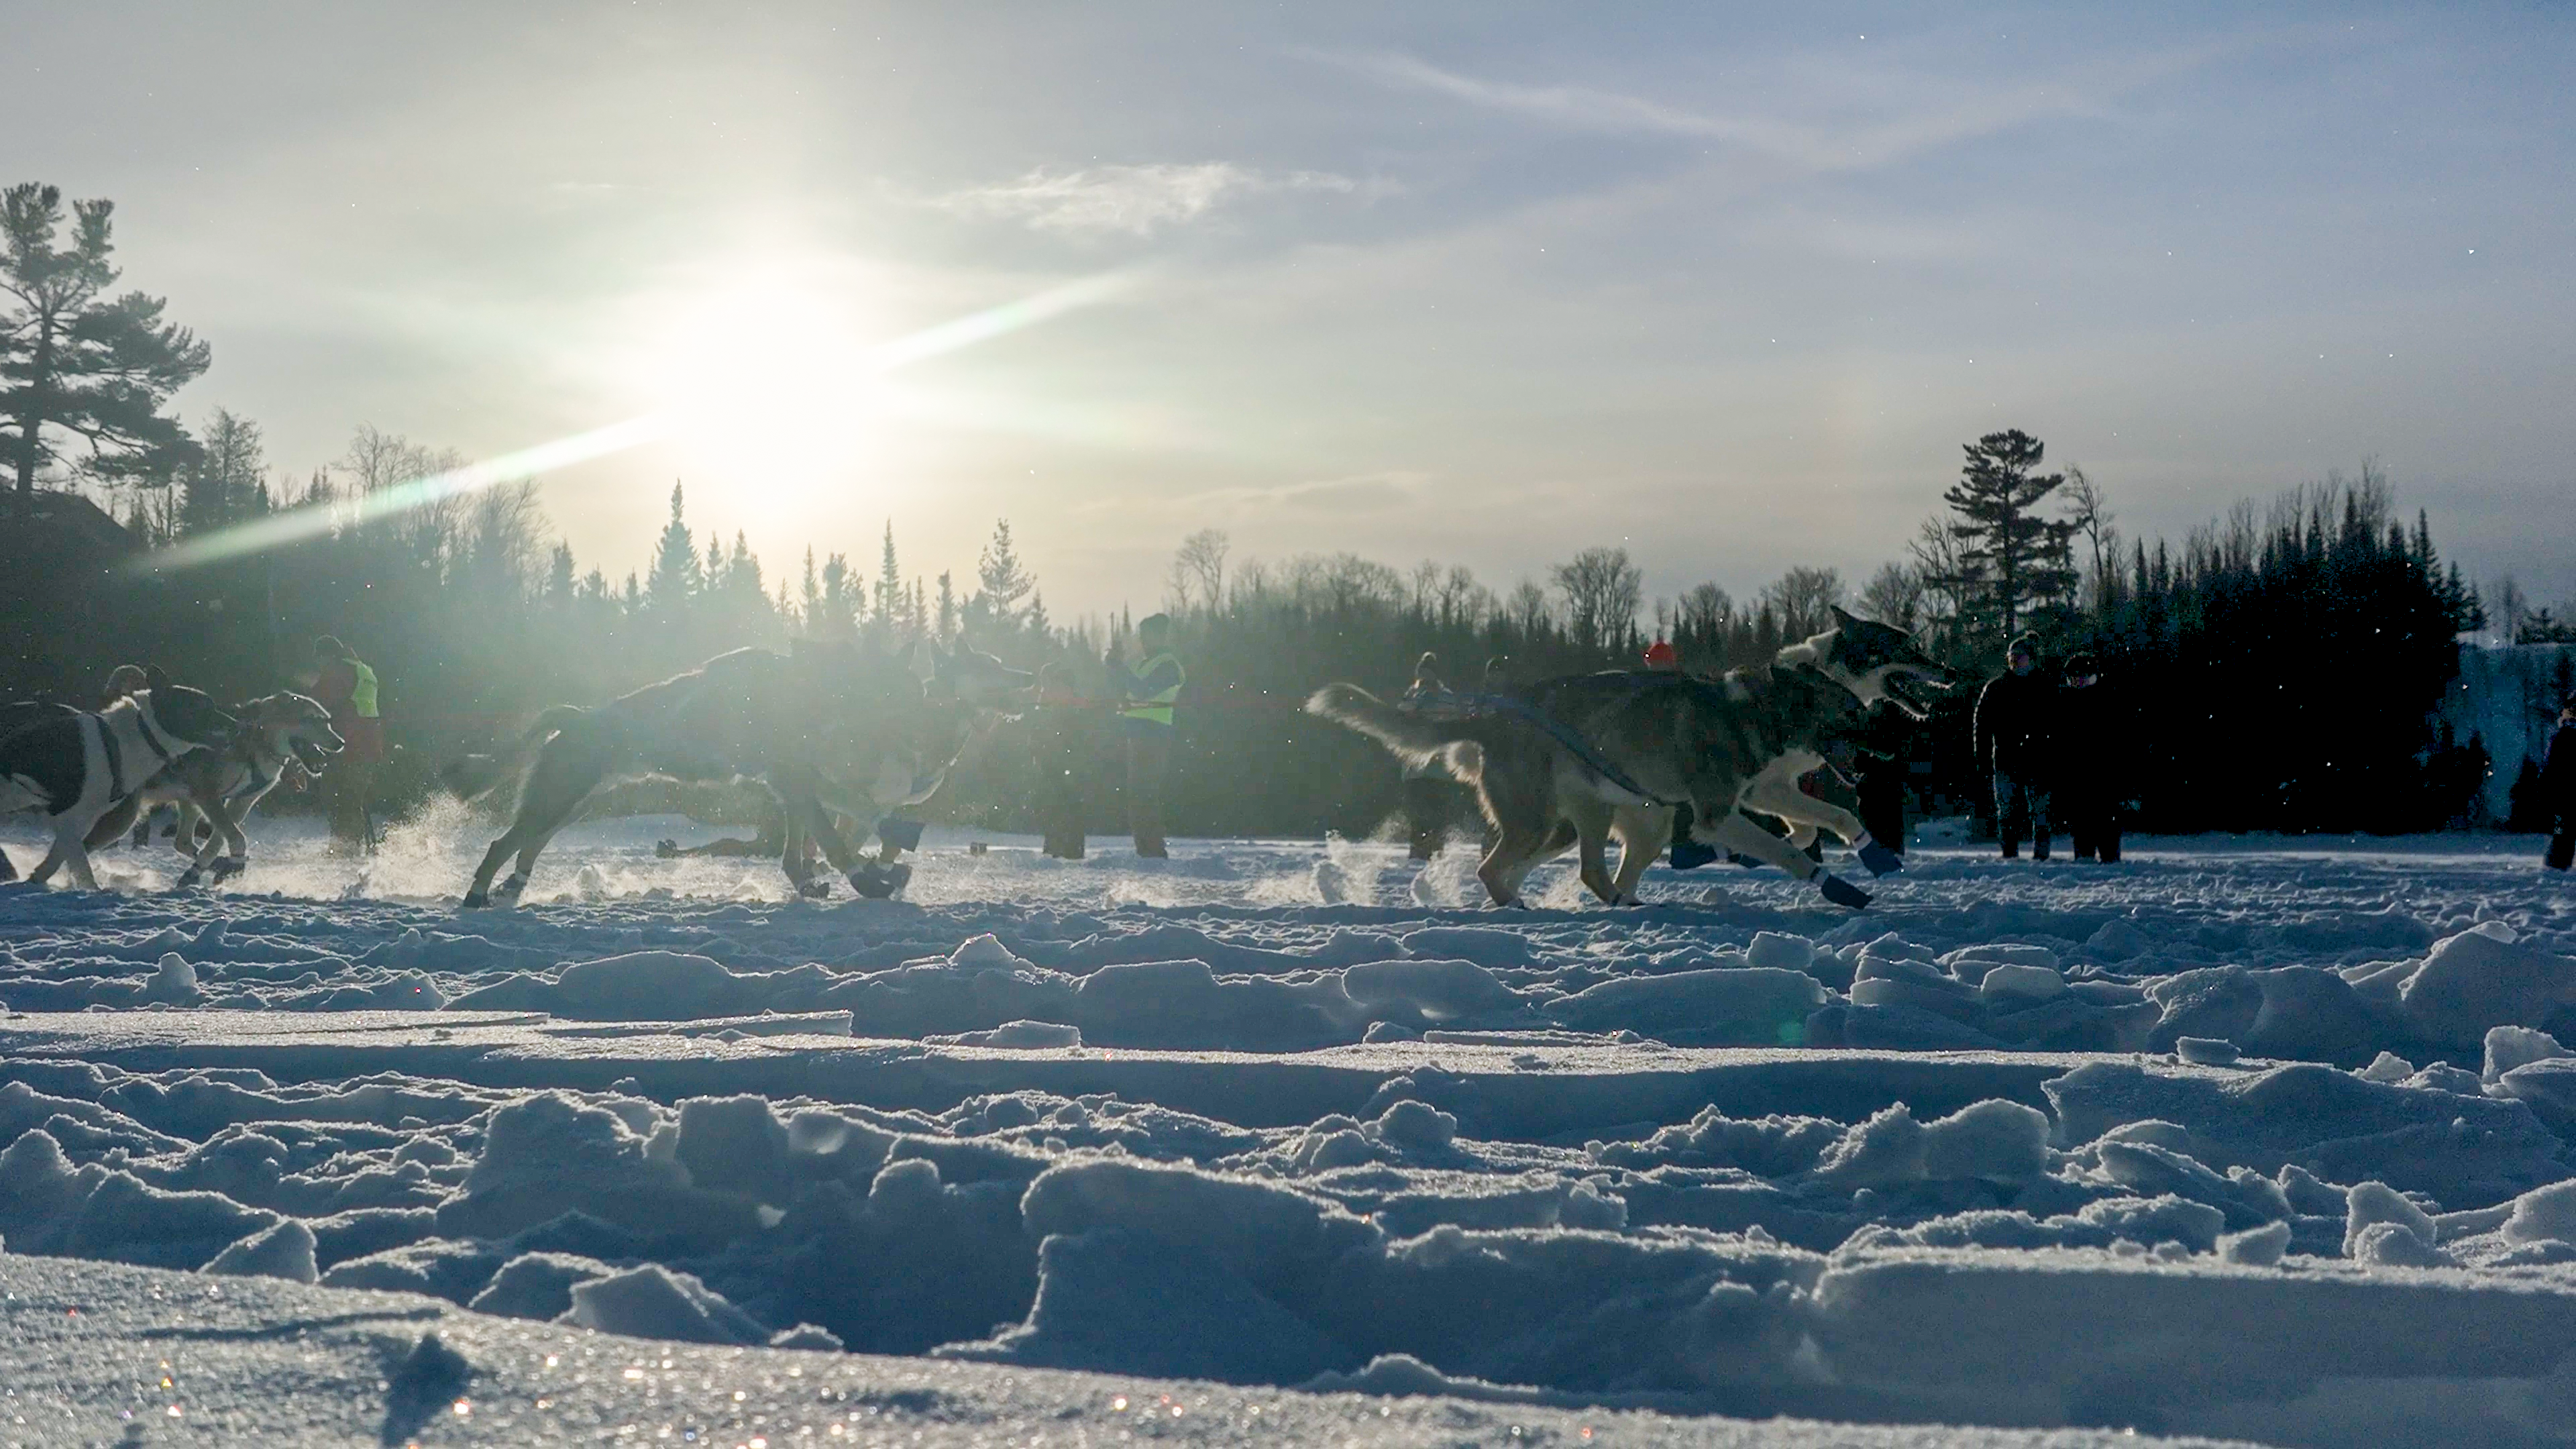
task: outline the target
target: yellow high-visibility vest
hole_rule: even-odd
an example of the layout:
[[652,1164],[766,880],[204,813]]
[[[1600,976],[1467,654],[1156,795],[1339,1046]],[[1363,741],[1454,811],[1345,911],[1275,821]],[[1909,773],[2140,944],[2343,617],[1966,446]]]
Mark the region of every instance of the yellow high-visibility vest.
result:
[[1149,695],[1135,697],[1118,710],[1122,718],[1149,721],[1170,727],[1174,721],[1174,705],[1185,678],[1185,672],[1175,655],[1166,652],[1129,666],[1132,678],[1142,682],[1167,662],[1173,666],[1177,678],[1170,687]]
[[378,718],[378,681],[375,672],[361,660],[349,659],[355,675],[351,695],[352,709],[358,718]]

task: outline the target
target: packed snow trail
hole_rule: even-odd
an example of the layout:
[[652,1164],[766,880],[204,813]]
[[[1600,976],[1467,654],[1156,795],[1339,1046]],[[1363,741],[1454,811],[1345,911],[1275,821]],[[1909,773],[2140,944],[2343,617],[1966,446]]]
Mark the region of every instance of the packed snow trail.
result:
[[[471,834],[427,821],[362,863],[276,830],[227,889],[171,894],[155,853],[103,855],[106,894],[0,890],[0,1227],[10,1279],[98,1301],[116,1272],[147,1294],[392,1292],[449,1344],[615,1345],[588,1330],[710,1345],[774,1384],[818,1347],[928,1357],[853,1372],[877,1384],[932,1373],[968,1399],[1044,1367],[1160,1377],[1156,1401],[1229,1404],[1220,1437],[1252,1434],[1264,1385],[1317,1433],[1413,1431],[1334,1390],[1850,1421],[2104,1426],[2298,1443],[2563,1443],[2576,1393],[2576,1174],[2561,1134],[2576,1130],[2576,895],[2503,842],[2143,842],[2131,864],[2034,869],[1932,848],[1863,915],[1821,909],[1776,874],[1650,872],[1647,909],[1475,910],[1463,851],[1419,871],[1378,844],[1179,843],[1172,863],[1043,861],[1024,842],[933,833],[907,902],[783,901],[759,861],[654,858],[653,838],[704,832],[650,819],[569,831],[525,909],[457,914]],[[490,1430],[496,1397],[456,1416],[445,1362],[404,1318],[415,1395],[461,1443]],[[618,1384],[510,1400],[513,1426],[548,1425],[535,1399],[616,1415]],[[89,1308],[81,1354],[169,1353],[151,1325],[104,1331]],[[343,1415],[393,1413],[369,1378],[324,1393]],[[1654,1438],[1671,1420],[1593,1414],[1594,1430]],[[103,1390],[65,1390],[49,1412],[98,1413]],[[1567,873],[1535,882],[1533,898],[1577,906]],[[1739,1429],[1750,1442],[1808,1442],[1787,1424]],[[285,1370],[246,1346],[242,1373]]]

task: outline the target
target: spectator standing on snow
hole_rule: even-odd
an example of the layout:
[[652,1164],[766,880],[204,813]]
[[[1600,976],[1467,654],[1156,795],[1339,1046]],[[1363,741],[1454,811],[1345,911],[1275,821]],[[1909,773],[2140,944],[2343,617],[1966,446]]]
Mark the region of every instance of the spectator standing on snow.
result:
[[1043,854],[1062,859],[1082,859],[1085,852],[1085,801],[1088,786],[1098,767],[1100,720],[1097,701],[1081,688],[1068,661],[1049,661],[1039,670],[1033,737],[1035,764],[1038,777],[1036,806],[1044,838]]
[[2576,693],[2563,699],[2557,726],[2550,743],[2542,776],[2542,796],[2554,820],[2553,833],[2544,858],[2545,867],[2564,872],[2576,863]]
[[1974,753],[1979,771],[1991,777],[2001,858],[2015,859],[2025,831],[2033,842],[2033,860],[2046,861],[2050,856],[2049,779],[2053,713],[2059,692],[2038,672],[2036,638],[2024,633],[2008,645],[2006,670],[1985,685],[1975,709]]
[[[1675,870],[1689,870],[1711,863],[1719,857],[1719,850],[1695,839],[1690,833],[1695,819],[1691,806],[1686,802],[1674,806],[1669,862]],[[1683,670],[1676,645],[1658,637],[1645,652],[1643,661],[1648,671],[1662,673],[1679,673]]]
[[2067,827],[2076,860],[2116,863],[2120,857],[2120,809],[2125,796],[2134,747],[2123,703],[2112,687],[2104,683],[2101,662],[2090,651],[2080,651],[2067,660],[2055,710],[2054,733],[2057,749],[2050,803],[2057,822]]
[[1913,747],[1914,722],[1892,704],[1882,703],[1870,712],[1850,741],[1857,805],[1855,812],[1869,838],[1901,856],[1906,840],[1904,791]]
[[1138,857],[1152,859],[1169,858],[1163,831],[1163,801],[1173,753],[1175,703],[1185,681],[1185,670],[1170,649],[1171,620],[1165,614],[1154,614],[1138,622],[1136,633],[1139,659],[1112,667],[1111,673],[1122,700],[1119,711],[1125,736],[1129,817]]
[[375,774],[386,753],[379,708],[377,675],[350,647],[334,636],[324,635],[315,640],[315,698],[330,711],[332,725],[347,745],[320,777],[335,851],[372,851],[375,837],[367,806]]

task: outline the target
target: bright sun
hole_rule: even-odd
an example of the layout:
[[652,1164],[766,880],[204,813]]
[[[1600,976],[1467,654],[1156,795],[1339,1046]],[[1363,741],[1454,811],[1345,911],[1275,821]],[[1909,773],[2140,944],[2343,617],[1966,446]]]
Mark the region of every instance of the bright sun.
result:
[[657,323],[645,381],[693,476],[721,484],[729,496],[762,512],[789,510],[843,484],[868,454],[881,379],[873,340],[848,285],[816,267],[764,261],[732,269],[710,285],[671,297]]

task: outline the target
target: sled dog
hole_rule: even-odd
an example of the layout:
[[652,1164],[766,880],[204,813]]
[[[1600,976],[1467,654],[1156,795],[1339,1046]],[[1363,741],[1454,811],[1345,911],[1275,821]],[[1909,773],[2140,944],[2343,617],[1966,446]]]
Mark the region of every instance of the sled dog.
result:
[[[1328,685],[1309,700],[1307,709],[1374,738],[1405,762],[1438,759],[1476,791],[1495,835],[1477,873],[1496,904],[1517,904],[1528,871],[1572,842],[1579,847],[1583,883],[1607,903],[1634,904],[1636,882],[1670,837],[1674,804],[1691,804],[1695,839],[1779,866],[1801,880],[1817,878],[1827,899],[1858,909],[1868,897],[1744,815],[1748,809],[1823,828],[1871,851],[1856,817],[1797,790],[1797,778],[1821,763],[1820,742],[1883,699],[1918,720],[1929,715],[1927,691],[1950,687],[1949,674],[1903,631],[1834,609],[1834,627],[1781,650],[1772,663],[1712,679],[1659,671],[1614,671],[1556,678],[1515,692],[1405,709],[1346,682]],[[1617,876],[1607,870],[1606,844],[1615,834],[1623,849]]]
[[[801,642],[791,655],[744,648],[595,708],[557,706],[544,712],[511,757],[470,756],[447,767],[441,778],[457,794],[473,799],[525,770],[514,823],[488,850],[462,903],[469,909],[517,899],[540,852],[598,790],[612,782],[656,776],[695,781],[759,779],[779,801],[787,825],[783,866],[801,893],[821,894],[829,887],[812,878],[803,842],[811,840],[861,895],[889,896],[903,877],[882,862],[861,860],[829,819],[823,797],[880,796],[870,785],[900,773],[905,798],[914,794],[933,719],[948,709],[990,707],[1029,676],[969,650],[953,657],[925,643],[911,662]],[[492,878],[514,854],[515,868],[495,891]],[[883,808],[847,812],[873,825]],[[954,758],[953,751],[936,765],[931,789]]]
[[[193,885],[210,869],[218,882],[245,868],[247,841],[241,826],[258,802],[282,781],[290,767],[316,777],[345,746],[324,705],[300,694],[281,692],[232,707],[239,726],[229,746],[184,753],[98,820],[84,843],[93,850],[106,846],[159,804],[175,805],[179,816],[175,847],[193,858],[175,884],[183,888]],[[196,838],[200,819],[208,831],[202,844]]]
[[[236,721],[200,691],[172,684],[158,666],[148,669],[145,688],[93,714],[44,707],[10,712],[21,725],[0,738],[0,814],[29,811],[51,816],[55,843],[28,879],[40,884],[65,867],[78,888],[98,889],[85,843],[97,821],[165,766],[192,751],[229,744]],[[0,854],[0,881],[15,873]]]

